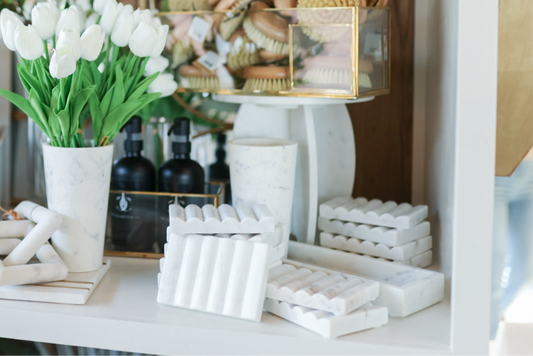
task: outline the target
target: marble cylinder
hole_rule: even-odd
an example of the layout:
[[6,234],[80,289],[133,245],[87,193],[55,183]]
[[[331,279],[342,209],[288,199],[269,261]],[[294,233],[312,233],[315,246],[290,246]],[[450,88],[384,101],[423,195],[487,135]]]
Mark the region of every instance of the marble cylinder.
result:
[[231,141],[228,146],[229,150],[230,174],[233,204],[237,206],[242,203],[252,206],[256,204],[266,204],[276,219],[276,224],[284,224],[283,241],[287,243],[290,235],[290,226],[293,201],[297,153],[297,143],[289,140],[266,138],[242,138]]
[[63,221],[62,225],[52,236],[52,243],[55,249],[68,268],[70,272],[87,272],[99,269],[102,265],[108,204],[113,149],[112,145],[102,147],[70,148],[53,147],[46,142],[43,147],[44,166],[48,208],[53,211],[61,214]]

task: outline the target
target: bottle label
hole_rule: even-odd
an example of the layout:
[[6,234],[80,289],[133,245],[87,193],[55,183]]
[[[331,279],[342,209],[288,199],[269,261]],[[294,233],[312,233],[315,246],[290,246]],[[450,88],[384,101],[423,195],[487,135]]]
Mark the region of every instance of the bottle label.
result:
[[208,51],[198,59],[198,63],[200,64],[210,71],[213,72],[223,64],[223,58],[221,57],[216,53],[212,51]]

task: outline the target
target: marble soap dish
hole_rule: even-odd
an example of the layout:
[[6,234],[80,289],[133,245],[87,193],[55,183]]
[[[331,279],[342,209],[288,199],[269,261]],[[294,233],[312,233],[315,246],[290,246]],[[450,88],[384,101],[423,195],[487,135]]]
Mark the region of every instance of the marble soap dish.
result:
[[185,236],[170,234],[166,248],[164,261],[161,261],[162,271],[159,281],[158,302],[167,305],[249,320],[258,322],[261,318],[268,272],[270,263],[269,259],[271,246],[265,243],[243,241],[227,238],[220,238],[212,236],[189,235]]
[[318,269],[328,273],[346,273],[357,276],[362,279],[366,279],[379,282],[380,287],[379,295],[373,303],[377,306],[386,306],[390,316],[403,317],[410,315],[441,301],[444,296],[444,275],[440,273],[365,257],[352,253],[290,241],[289,248],[288,262],[296,266]]
[[379,244],[369,241],[361,240],[354,238],[350,238],[340,235],[334,235],[323,231],[320,235],[320,245],[324,247],[332,248],[360,254],[363,254],[393,260],[403,261],[411,258],[429,250],[432,248],[432,237],[428,236],[394,247],[390,247],[383,244]]
[[300,306],[267,298],[264,305],[264,309],[271,313],[319,334],[324,337],[329,338],[335,338],[344,335],[372,328],[379,327],[388,323],[388,315],[386,306],[376,307],[369,303],[346,315],[339,316],[326,312]]
[[320,205],[319,210],[319,216],[328,219],[332,219],[372,225],[388,227],[405,230],[411,229],[428,217],[428,205],[419,205],[415,207],[407,203],[403,203],[399,205],[393,201],[389,201],[384,203],[380,200],[376,199],[369,201],[365,198],[361,197],[354,199],[350,197],[338,197]]
[[433,254],[431,250],[429,250],[405,260],[392,260],[366,255],[357,255],[363,258],[367,258],[382,261],[388,263],[404,265],[413,267],[424,268],[428,267],[432,264],[432,260]]
[[355,276],[336,272],[328,273],[309,266],[301,267],[292,265],[290,261],[270,270],[266,292],[267,298],[329,312],[338,315],[344,315],[375,299],[379,293],[379,284],[373,281],[365,280]]
[[392,247],[404,244],[426,236],[430,235],[430,223],[425,221],[408,230],[401,230],[378,226],[374,226],[336,220],[332,220],[320,217],[318,219],[318,229],[324,232],[343,235],[348,237],[380,243]]
[[169,206],[170,226],[171,232],[179,235],[194,234],[251,234],[274,233],[275,229],[275,222],[274,217],[266,205],[262,204],[258,204],[251,207],[241,204],[236,209],[228,205],[224,204],[217,208],[212,205],[205,205],[201,208],[196,205],[190,205],[184,208],[177,204],[174,204]]

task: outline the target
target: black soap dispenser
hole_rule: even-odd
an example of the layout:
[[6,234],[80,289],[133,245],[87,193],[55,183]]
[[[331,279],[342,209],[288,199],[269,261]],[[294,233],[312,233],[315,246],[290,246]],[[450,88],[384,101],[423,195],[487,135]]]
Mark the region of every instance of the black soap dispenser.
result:
[[230,175],[230,171],[229,166],[225,163],[226,155],[225,147],[226,143],[226,135],[223,133],[219,133],[217,136],[217,148],[215,153],[216,159],[215,163],[211,164],[209,168],[209,173],[210,181],[215,182],[220,182],[225,184],[225,188],[224,203],[231,204],[231,194]]
[[[205,174],[203,168],[195,161],[190,158],[191,147],[190,136],[190,120],[186,118],[177,118],[169,130],[168,135],[172,137],[172,146],[173,158],[164,163],[160,168],[158,176],[159,180],[159,192],[185,193],[204,194],[205,186]],[[179,201],[170,197],[162,197],[159,199],[158,216],[158,241],[162,252],[166,239],[167,228],[169,225],[169,205]],[[199,203],[194,200],[186,200],[186,204]]]
[[[121,193],[111,195],[112,241],[116,249],[131,251],[151,251],[154,245],[156,224],[155,215],[155,199],[151,196]],[[155,192],[156,188],[156,170],[153,164],[140,154],[143,148],[142,133],[142,121],[140,117],[134,116],[123,127],[120,132],[125,131],[125,139],[124,144],[125,156],[115,161],[112,168],[111,179],[111,190]]]

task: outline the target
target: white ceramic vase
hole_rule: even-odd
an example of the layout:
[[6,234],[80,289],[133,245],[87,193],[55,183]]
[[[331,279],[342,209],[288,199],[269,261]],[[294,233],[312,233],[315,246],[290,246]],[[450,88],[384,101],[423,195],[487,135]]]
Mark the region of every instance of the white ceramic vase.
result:
[[233,206],[243,203],[251,206],[260,203],[267,205],[276,219],[276,224],[284,224],[283,239],[286,243],[289,239],[295,180],[297,153],[297,143],[289,140],[266,138],[241,138],[229,142],[229,152],[230,172]]
[[52,243],[55,249],[67,266],[70,272],[85,272],[97,270],[102,266],[111,171],[113,152],[113,146],[78,148],[68,148],[54,147],[45,142],[43,148],[44,166],[48,208],[62,215],[63,223],[60,228],[52,235]]

